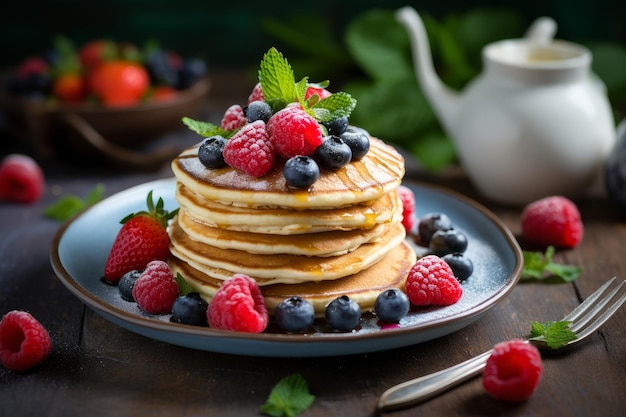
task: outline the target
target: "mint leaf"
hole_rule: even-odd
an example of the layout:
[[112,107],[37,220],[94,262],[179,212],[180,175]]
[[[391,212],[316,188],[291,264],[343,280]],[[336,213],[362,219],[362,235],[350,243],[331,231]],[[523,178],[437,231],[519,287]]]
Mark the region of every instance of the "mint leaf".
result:
[[341,91],[331,95],[316,103],[312,108],[315,118],[320,122],[326,122],[341,117],[349,117],[352,111],[355,109],[357,102],[350,94]]
[[195,290],[184,278],[180,273],[181,272],[177,272],[175,278],[175,280],[178,286],[179,290],[179,295],[182,296],[189,294],[190,292],[194,292]]
[[212,136],[219,135],[225,138],[228,138],[233,135],[236,130],[231,131],[223,129],[220,127],[208,122],[199,121],[192,119],[188,117],[183,117],[182,122],[191,130],[195,132],[201,136],[206,138]]
[[546,279],[559,280],[562,282],[571,282],[575,280],[579,277],[582,270],[579,266],[554,263],[552,260],[555,250],[554,246],[549,246],[546,250],[545,254],[540,252],[523,251],[524,265],[521,278],[524,280],[548,280]]
[[70,218],[82,210],[92,205],[101,200],[104,193],[104,185],[101,183],[97,183],[83,199],[75,195],[67,194],[62,196],[55,202],[46,207],[43,212],[44,216],[53,220],[64,221]]
[[315,397],[309,393],[307,384],[301,374],[294,374],[284,378],[277,383],[270,393],[266,403],[261,406],[261,411],[265,414],[272,417],[293,417],[300,414],[310,407],[313,402]]
[[259,78],[265,101],[270,105],[274,112],[282,108],[288,103],[293,102],[296,98],[295,76],[289,63],[276,48],[270,48],[261,61],[259,71]]
[[557,349],[564,346],[569,342],[577,339],[577,335],[569,327],[571,321],[550,321],[543,324],[535,321],[534,320],[531,324],[530,340],[544,340],[548,346],[553,349]]

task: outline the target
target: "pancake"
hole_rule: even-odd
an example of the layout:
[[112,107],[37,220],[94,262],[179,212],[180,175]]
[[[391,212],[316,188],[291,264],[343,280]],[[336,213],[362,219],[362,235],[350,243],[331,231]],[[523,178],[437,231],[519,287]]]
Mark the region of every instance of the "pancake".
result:
[[375,200],[394,190],[399,186],[405,171],[403,157],[392,147],[375,138],[370,138],[370,150],[361,160],[354,161],[337,171],[325,171],[309,190],[297,190],[289,189],[279,165],[267,174],[259,178],[253,177],[233,168],[209,169],[203,166],[197,156],[198,145],[187,149],[172,161],[171,167],[176,178],[192,192],[209,200],[247,207],[282,207],[298,209],[319,209],[336,208]]
[[[357,273],[340,279],[330,281],[308,282],[297,284],[280,284],[261,286],[266,306],[271,314],[280,302],[292,296],[298,296],[312,303],[318,316],[323,316],[326,305],[335,298],[344,295],[357,302],[363,311],[372,310],[377,297],[383,290],[394,287],[403,289],[408,272],[416,260],[415,251],[405,241],[372,266]],[[184,261],[172,257],[169,262],[174,273],[179,272],[192,287],[197,291],[209,302],[223,281],[210,277],[195,269]]]
[[178,182],[175,197],[181,208],[188,212],[190,216],[201,221],[206,224],[224,229],[248,232],[288,235],[322,232],[334,230],[368,229],[377,224],[393,221],[399,221],[402,211],[402,205],[396,193],[391,192],[373,201],[334,209],[322,210],[297,210],[281,208],[264,208],[241,207],[209,200],[191,192],[188,188]]
[[[171,243],[170,250],[173,255],[189,263],[206,274],[219,279],[226,279],[235,273],[246,274],[255,278],[260,285],[267,285],[279,283],[293,284],[305,281],[315,281],[332,280],[356,273],[376,263],[389,252],[395,249],[405,239],[405,230],[401,223],[396,223],[376,241],[363,244],[356,249],[343,255],[327,257],[312,257],[284,254],[254,254],[243,251],[228,249],[222,249],[195,241],[189,237],[179,225],[178,221],[174,219],[169,228]],[[225,276],[221,271],[231,271]]]
[[235,231],[213,227],[191,217],[186,210],[180,209],[178,215],[178,226],[194,241],[222,249],[232,249],[257,254],[283,254],[324,257],[341,255],[357,249],[362,244],[375,241],[391,228],[392,222],[377,224],[372,228],[364,230],[359,229],[344,231],[332,231],[308,234],[284,235],[276,235]]

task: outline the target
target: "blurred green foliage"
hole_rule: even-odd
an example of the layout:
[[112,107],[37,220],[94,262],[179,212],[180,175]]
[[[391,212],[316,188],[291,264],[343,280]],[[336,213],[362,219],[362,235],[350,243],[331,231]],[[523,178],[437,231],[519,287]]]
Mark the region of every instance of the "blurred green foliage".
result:
[[[310,16],[284,21],[265,19],[262,28],[273,37],[301,54],[297,60],[288,57],[298,78],[307,74],[313,82],[333,74],[330,90],[335,92],[339,87],[357,99],[358,104],[351,117],[351,123],[365,128],[372,134],[407,149],[427,169],[435,171],[444,169],[457,161],[454,146],[445,134],[415,79],[409,42],[405,29],[394,19],[393,11],[374,9],[360,14],[349,23],[343,36],[343,43],[339,44],[333,39],[323,20],[312,22]],[[427,14],[421,13],[427,31],[437,72],[443,81],[452,88],[460,90],[481,71],[481,50],[487,44],[497,40],[522,37],[526,29],[522,17],[514,11],[498,9],[475,9],[460,13],[449,14],[438,20]],[[594,55],[593,70],[605,82],[610,99],[614,106],[616,119],[622,118],[626,102],[626,48],[621,44],[606,42],[587,45]]]

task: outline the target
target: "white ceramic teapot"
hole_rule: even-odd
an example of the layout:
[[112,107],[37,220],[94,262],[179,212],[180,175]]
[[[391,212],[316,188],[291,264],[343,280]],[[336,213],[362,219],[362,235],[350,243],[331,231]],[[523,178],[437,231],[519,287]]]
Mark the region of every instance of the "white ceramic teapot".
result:
[[435,72],[427,35],[420,17],[412,7],[404,7],[396,12],[396,19],[406,27],[412,45],[416,75],[422,89],[438,117],[444,129],[453,141],[463,167],[471,181],[482,194],[495,201],[508,204],[525,204],[545,196],[557,194],[569,196],[579,194],[594,182],[615,142],[615,125],[603,83],[591,74],[591,52],[581,45],[552,39],[556,29],[554,21],[548,18],[537,19],[524,38],[500,41],[487,45],[482,51],[483,71],[460,94],[444,85]]

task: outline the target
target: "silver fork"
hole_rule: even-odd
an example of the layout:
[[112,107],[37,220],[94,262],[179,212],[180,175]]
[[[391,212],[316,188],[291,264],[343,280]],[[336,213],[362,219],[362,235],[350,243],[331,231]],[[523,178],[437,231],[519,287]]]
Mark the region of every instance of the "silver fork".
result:
[[[381,395],[378,405],[378,410],[386,410],[403,408],[417,404],[440,394],[481,373],[492,351],[491,350],[473,358],[449,368],[402,383],[387,390]],[[620,282],[614,277],[599,288],[569,314],[561,319],[570,322],[569,328],[576,333],[577,338],[569,342],[566,346],[571,346],[582,341],[594,332],[612,316],[626,300],[626,279]],[[544,341],[539,339],[529,339],[528,342],[540,348],[550,349]]]

